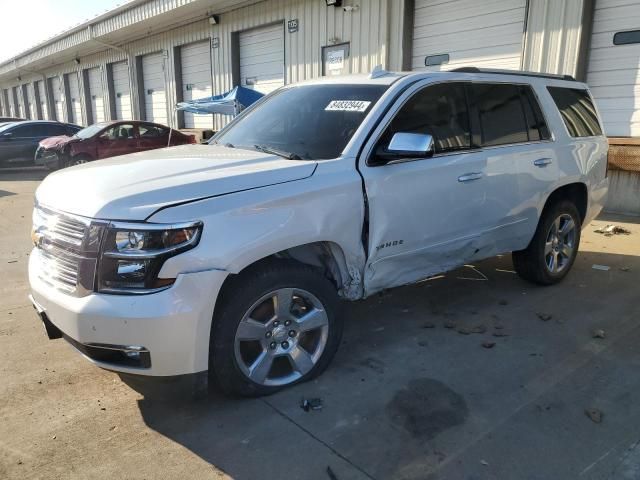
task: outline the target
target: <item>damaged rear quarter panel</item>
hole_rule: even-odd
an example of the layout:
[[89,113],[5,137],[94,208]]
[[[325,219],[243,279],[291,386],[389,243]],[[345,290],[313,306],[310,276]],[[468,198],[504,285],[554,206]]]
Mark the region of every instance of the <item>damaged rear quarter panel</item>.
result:
[[147,221],[168,223],[201,220],[204,224],[201,241],[195,249],[170,259],[163,266],[160,276],[168,279],[182,273],[214,269],[237,273],[257,261],[287,249],[316,242],[330,242],[342,250],[342,255],[336,255],[345,288],[341,293],[348,298],[356,299],[362,296],[362,274],[365,262],[365,255],[361,240],[364,211],[361,178],[353,167],[354,159],[343,159],[320,161],[314,174],[308,178],[202,200],[163,209],[152,215]]

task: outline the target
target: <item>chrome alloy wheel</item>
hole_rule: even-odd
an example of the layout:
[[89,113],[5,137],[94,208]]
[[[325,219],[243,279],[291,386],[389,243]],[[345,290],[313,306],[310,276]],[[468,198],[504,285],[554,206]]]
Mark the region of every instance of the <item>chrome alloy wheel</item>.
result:
[[556,274],[562,272],[570,262],[575,249],[576,233],[576,225],[572,217],[567,214],[560,214],[552,224],[547,235],[544,249],[545,263],[549,272]]
[[320,359],[327,343],[329,324],[328,316],[321,302],[311,292],[294,288],[281,288],[265,295],[252,305],[244,315],[236,330],[234,348],[236,363],[244,374],[255,383],[265,386],[282,386],[294,382],[309,372]]

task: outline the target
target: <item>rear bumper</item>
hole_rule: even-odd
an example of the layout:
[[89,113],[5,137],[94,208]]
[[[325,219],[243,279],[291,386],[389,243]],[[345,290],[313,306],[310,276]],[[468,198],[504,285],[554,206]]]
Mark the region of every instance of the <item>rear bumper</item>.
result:
[[[30,261],[29,276],[34,303],[45,313],[47,318],[75,348],[93,363],[103,368],[126,373],[156,376],[174,376],[206,371],[208,367],[210,329],[216,298],[227,274],[223,271],[213,270],[179,275],[175,283],[171,288],[155,294],[138,296],[94,294],[79,298],[70,296],[54,289],[37,277],[37,261]],[[144,355],[148,354],[148,361],[138,355],[125,353],[137,349]],[[137,361],[126,362],[127,357]]]
[[583,223],[583,228],[596,218],[604,208],[608,192],[609,184],[609,178],[605,178],[595,184],[590,185],[589,192],[589,202],[585,220]]

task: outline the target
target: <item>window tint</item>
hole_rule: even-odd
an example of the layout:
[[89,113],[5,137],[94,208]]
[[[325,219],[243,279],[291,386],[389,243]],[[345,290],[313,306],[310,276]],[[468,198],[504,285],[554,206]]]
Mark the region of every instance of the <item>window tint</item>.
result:
[[613,41],[614,45],[618,45],[635,44],[640,43],[640,30],[635,30],[631,31],[618,32],[614,34]]
[[167,129],[148,124],[140,124],[139,127],[139,131],[140,137],[145,138],[150,138],[159,137],[167,133]]
[[117,140],[115,141],[135,139],[134,126],[130,124],[120,124],[106,130],[100,137],[109,140]]
[[586,90],[557,87],[548,87],[548,90],[560,112],[569,133],[572,137],[584,137],[589,136],[602,135],[602,133],[594,105],[589,94]]
[[19,138],[27,138],[34,137],[35,133],[34,129],[32,125],[22,125],[24,126],[19,126],[10,130],[14,137]]
[[530,86],[520,86],[521,97],[527,124],[529,141],[546,140],[550,139],[550,134],[537,99]]
[[402,107],[385,132],[381,141],[381,145],[387,146],[396,132],[403,132],[429,134],[434,138],[435,153],[439,153],[469,148],[471,139],[468,112],[463,84],[449,83],[445,83],[427,87],[417,93]]
[[482,146],[495,146],[529,141],[528,129],[521,100],[518,86],[507,84],[471,84],[471,99],[477,110],[479,116],[481,136],[480,142]]
[[61,125],[51,124],[45,124],[37,126],[39,132],[38,136],[52,136],[67,135],[67,130],[65,125],[59,124]]

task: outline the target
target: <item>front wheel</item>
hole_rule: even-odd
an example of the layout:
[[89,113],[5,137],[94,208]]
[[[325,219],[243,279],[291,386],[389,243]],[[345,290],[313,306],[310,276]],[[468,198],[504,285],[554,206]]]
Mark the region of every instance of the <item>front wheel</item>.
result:
[[544,211],[532,240],[526,250],[513,252],[512,256],[515,270],[520,276],[529,281],[543,285],[551,285],[559,282],[567,275],[575,260],[579,248],[581,229],[581,218],[574,204],[568,201],[560,201]]
[[316,269],[296,262],[273,262],[249,269],[230,281],[216,311],[211,333],[210,352],[210,373],[215,376],[214,380],[224,392],[245,396],[256,396],[270,394],[284,387],[308,380],[318,375],[328,366],[338,347],[342,336],[342,322],[338,315],[338,298],[335,286]]
[[73,157],[66,162],[66,167],[67,167],[84,164],[84,163],[88,163],[91,159],[91,158],[85,155],[81,155]]

